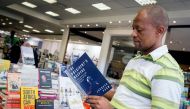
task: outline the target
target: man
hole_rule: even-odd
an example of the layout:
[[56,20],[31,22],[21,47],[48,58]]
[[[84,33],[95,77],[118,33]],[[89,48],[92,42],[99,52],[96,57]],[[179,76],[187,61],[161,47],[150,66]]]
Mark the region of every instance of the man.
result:
[[[4,41],[4,45],[3,49],[4,47],[3,51],[4,55],[4,59],[10,59],[11,58],[10,55],[11,47],[16,46],[14,45],[18,46],[17,45],[20,41],[20,39],[16,37],[15,38],[15,34],[16,32],[12,30],[10,33],[10,36],[6,36]],[[17,51],[19,51],[18,48]],[[14,47],[17,48],[19,47]]]
[[[140,10],[134,20],[132,25],[133,29],[132,35],[135,47],[140,51],[142,55],[134,58],[130,60],[124,71],[122,79],[121,78],[120,84],[115,93],[111,92],[111,91],[106,94],[105,93],[105,97],[97,96],[88,96],[87,101],[96,109],[111,109],[115,108],[120,109],[179,109],[180,99],[183,87],[183,82],[184,80],[182,72],[178,64],[177,63],[168,52],[168,49],[166,45],[162,45],[162,39],[167,30],[168,26],[168,18],[167,14],[163,8],[159,6],[155,5],[149,5]],[[111,100],[110,104],[107,99]]]

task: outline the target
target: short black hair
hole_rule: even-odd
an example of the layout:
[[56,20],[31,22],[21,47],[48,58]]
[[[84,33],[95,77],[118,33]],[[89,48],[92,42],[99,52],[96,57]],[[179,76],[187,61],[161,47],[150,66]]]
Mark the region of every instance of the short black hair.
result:
[[148,16],[149,16],[152,21],[152,24],[156,26],[163,25],[165,28],[166,30],[168,28],[169,22],[169,18],[167,13],[165,9],[158,5],[148,5],[144,6],[141,10],[141,11],[144,10],[146,11]]
[[13,29],[10,34],[13,35],[16,33]]

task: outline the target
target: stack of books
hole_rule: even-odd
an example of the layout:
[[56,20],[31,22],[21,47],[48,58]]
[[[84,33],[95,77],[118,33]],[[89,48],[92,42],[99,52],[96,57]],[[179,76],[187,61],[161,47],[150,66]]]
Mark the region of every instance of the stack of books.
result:
[[20,91],[16,91],[14,92],[7,92],[6,101],[6,103],[5,108],[8,109],[20,109],[20,104],[21,104],[20,100],[21,102],[20,97]]
[[5,89],[6,89],[7,81],[7,74],[10,67],[10,62],[11,61],[7,60],[0,59],[0,90]]
[[8,96],[7,89],[7,76],[10,66],[10,62],[11,61],[7,60],[0,59],[0,98],[2,101],[2,107],[0,107],[1,108],[3,108],[7,103]]

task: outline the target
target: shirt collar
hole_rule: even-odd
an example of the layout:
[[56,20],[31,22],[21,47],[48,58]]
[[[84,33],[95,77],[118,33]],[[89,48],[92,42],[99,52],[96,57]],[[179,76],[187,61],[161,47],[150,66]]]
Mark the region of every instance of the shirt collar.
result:
[[168,53],[168,49],[167,45],[162,45],[164,46],[161,46],[158,48],[154,50],[150,53],[148,54],[151,56],[153,60],[154,61],[158,59],[165,54]]

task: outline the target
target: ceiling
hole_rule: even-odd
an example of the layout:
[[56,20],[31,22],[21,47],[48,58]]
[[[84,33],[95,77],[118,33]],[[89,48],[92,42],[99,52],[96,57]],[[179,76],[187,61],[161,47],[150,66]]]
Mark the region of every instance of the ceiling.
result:
[[[0,19],[4,19],[0,21],[0,29],[8,29],[6,30],[15,29],[18,31],[22,31],[24,29],[30,31],[28,34],[60,34],[64,33],[59,29],[70,27],[75,28],[101,28],[121,26],[130,27],[132,19],[137,11],[141,6],[133,0],[57,0],[57,3],[51,4],[46,3],[42,0],[0,0]],[[163,6],[168,12],[170,19],[170,25],[190,25],[190,0],[157,0],[157,4]],[[103,3],[111,7],[111,10],[101,11],[91,6],[95,3]],[[101,40],[103,35],[101,31],[87,31],[87,35],[97,38]],[[82,12],[79,14],[72,14],[66,11],[65,12],[65,8],[69,8],[70,7],[74,8]],[[30,8],[20,4],[25,1],[38,5],[36,8]],[[44,13],[47,11],[52,11],[60,15],[57,17],[52,17]],[[32,29],[25,28],[23,25],[29,25],[40,31],[40,33],[33,32]],[[53,33],[48,33],[43,30],[49,29],[55,32]],[[19,21],[23,21],[25,23],[20,24]],[[6,25],[2,25],[3,22],[6,22]],[[174,19],[177,23],[172,23]],[[85,30],[78,32],[84,33]],[[119,24],[118,21],[122,21]],[[9,24],[10,21],[13,24]],[[113,23],[108,23],[111,21]],[[99,33],[99,37],[97,36]]]

